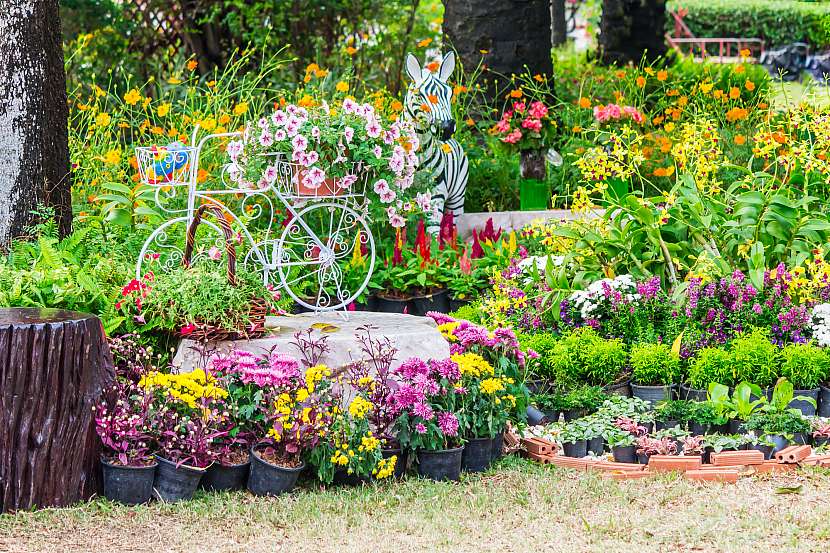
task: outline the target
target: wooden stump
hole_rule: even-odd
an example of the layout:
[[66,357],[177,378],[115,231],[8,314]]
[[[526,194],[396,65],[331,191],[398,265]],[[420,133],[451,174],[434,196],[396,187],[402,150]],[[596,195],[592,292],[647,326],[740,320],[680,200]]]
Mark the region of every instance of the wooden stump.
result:
[[100,443],[95,432],[92,408],[100,398],[102,390],[114,380],[113,362],[101,323],[94,315],[54,309],[0,309],[0,512],[36,507],[65,506],[89,497],[98,490]]

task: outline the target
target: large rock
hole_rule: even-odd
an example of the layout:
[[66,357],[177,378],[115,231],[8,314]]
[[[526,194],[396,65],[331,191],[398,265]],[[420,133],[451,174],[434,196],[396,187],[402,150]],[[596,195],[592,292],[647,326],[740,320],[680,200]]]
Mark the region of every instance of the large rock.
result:
[[355,336],[359,328],[372,324],[372,337],[377,338],[388,337],[398,350],[393,368],[412,356],[424,359],[443,359],[449,357],[449,346],[432,319],[410,315],[367,312],[329,312],[324,313],[307,313],[290,316],[269,317],[266,326],[272,330],[269,336],[251,340],[213,342],[204,347],[192,340],[182,340],[174,358],[173,365],[183,372],[188,372],[199,366],[204,366],[207,356],[214,352],[227,352],[235,348],[256,353],[268,352],[275,347],[280,351],[299,356],[299,352],[294,342],[296,333],[306,331],[317,323],[331,326],[327,329],[314,329],[314,336],[326,336],[329,350],[320,361],[335,368],[365,357]]

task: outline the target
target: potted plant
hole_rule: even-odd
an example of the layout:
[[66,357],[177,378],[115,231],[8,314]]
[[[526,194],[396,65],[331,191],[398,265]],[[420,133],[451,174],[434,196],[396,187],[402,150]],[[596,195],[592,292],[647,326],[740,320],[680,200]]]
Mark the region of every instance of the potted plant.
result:
[[641,436],[637,439],[637,447],[636,451],[639,464],[648,464],[650,457],[655,454],[664,455],[675,455],[677,452],[677,441],[669,437],[656,438],[645,435]]
[[656,430],[675,427],[686,428],[687,424],[691,418],[692,414],[698,403],[686,400],[665,400],[657,403],[654,410],[655,426]]
[[331,395],[331,369],[319,363],[306,369],[305,374],[295,366],[284,366],[279,369],[278,376],[269,388],[270,395],[266,401],[265,426],[267,431],[250,451],[251,467],[247,488],[255,495],[279,495],[294,489],[300,472],[305,468],[304,456],[312,451],[321,439],[325,438],[330,425],[334,405]]
[[548,361],[554,380],[561,386],[573,387],[584,384],[595,386],[602,386],[619,382],[625,371],[627,356],[625,347],[620,339],[607,340],[601,337],[591,327],[583,327],[567,333],[554,345],[548,357]]
[[753,432],[750,432],[748,436],[749,441],[746,448],[761,451],[764,455],[764,459],[767,460],[771,459],[777,443],[767,435],[756,436]]
[[164,501],[175,501],[191,498],[207,469],[216,460],[217,452],[214,441],[226,434],[218,429],[224,407],[222,400],[227,397],[227,391],[223,389],[214,377],[201,369],[196,369],[189,373],[175,374],[151,372],[142,377],[138,385],[154,396],[151,404],[153,437],[156,443],[158,466],[154,486],[155,496]]
[[153,485],[157,463],[152,456],[150,428],[148,420],[152,396],[128,381],[119,377],[113,386],[108,390],[106,399],[94,409],[96,431],[103,445],[102,462],[104,496],[108,499],[131,505],[146,503],[151,499]]
[[812,436],[813,446],[816,447],[827,446],[828,442],[830,442],[830,422],[822,419],[816,419],[812,421]]
[[522,210],[541,210],[546,209],[550,200],[550,190],[547,182],[546,159],[546,148],[554,136],[556,125],[552,117],[552,112],[546,101],[549,93],[528,75],[520,78],[525,82],[516,88],[522,94],[504,110],[500,120],[492,127],[492,132],[507,149],[520,152],[520,202]]
[[463,428],[465,444],[462,460],[462,469],[471,472],[482,472],[488,468],[492,459],[493,442],[498,432],[503,429],[508,418],[508,412],[504,407],[514,400],[507,387],[513,383],[511,378],[501,374],[486,360],[474,352],[452,355],[452,360],[458,364],[461,375],[461,384],[465,391],[461,400],[463,414]]
[[705,448],[704,443],[704,436],[700,435],[687,435],[682,440],[682,455],[687,456],[702,456]]
[[707,404],[710,405],[715,415],[721,423],[710,427],[710,433],[724,433],[728,432],[728,423],[731,410],[731,400],[728,386],[714,382],[709,384],[707,395]]
[[[464,445],[460,432],[459,416],[462,404],[461,383],[462,370],[459,363],[450,359],[424,361],[418,358],[410,358],[395,369],[394,374],[400,382],[400,387],[395,391],[394,400],[400,412],[395,427],[400,445],[415,450],[417,457],[417,471],[420,476],[439,481],[444,480],[457,481],[460,475]],[[465,362],[473,360],[465,358]]]
[[705,401],[694,401],[689,413],[688,428],[692,435],[701,435],[722,430],[727,421],[726,417],[717,413],[712,403]]
[[782,363],[780,369],[781,376],[786,378],[795,386],[794,395],[812,398],[813,402],[794,399],[790,406],[799,409],[806,416],[816,415],[816,407],[818,403],[821,383],[825,381],[830,373],[830,357],[824,349],[811,344],[787,344],[781,351]]
[[776,379],[781,360],[779,347],[771,342],[767,330],[763,329],[756,329],[749,333],[741,335],[732,341],[731,349],[732,372],[734,377],[733,382],[751,382],[759,386],[763,390],[763,395],[768,396]]
[[661,429],[654,432],[653,437],[659,440],[668,439],[675,441],[675,451],[678,452],[682,451],[683,439],[689,436],[689,432],[684,429],[676,426]]
[[728,405],[729,409],[728,415],[730,419],[729,424],[729,432],[732,434],[741,434],[745,432],[744,423],[751,417],[753,413],[761,409],[768,401],[758,385],[742,382],[735,387]]
[[728,386],[733,382],[731,362],[731,357],[728,351],[720,348],[705,348],[700,350],[690,363],[687,378],[687,383],[680,386],[680,398],[698,401],[706,401],[709,387],[711,383],[719,383]]
[[709,463],[711,453],[719,453],[722,451],[737,451],[741,449],[744,444],[748,442],[748,439],[740,435],[720,434],[717,433],[704,436],[703,441],[704,451],[703,463]]
[[676,385],[680,378],[679,355],[672,351],[670,345],[658,343],[659,344],[638,344],[632,347],[630,358],[632,373],[631,389],[634,396],[655,403],[665,400],[672,399]]
[[608,396],[602,390],[601,386],[586,386],[582,385],[571,390],[561,398],[560,406],[566,422],[578,419],[586,416],[596,411],[603,403]]
[[560,434],[560,441],[562,442],[564,455],[570,457],[581,458],[586,456],[588,443],[587,439],[588,433],[588,422],[584,419],[579,419],[566,423]]
[[447,286],[449,293],[449,306],[450,312],[455,312],[461,307],[470,303],[487,284],[489,279],[486,273],[479,267],[474,265],[469,253],[469,248],[465,246],[460,256],[455,250],[444,250],[449,252],[446,273]]
[[605,441],[611,450],[615,462],[632,463],[637,462],[636,451],[636,446],[637,438],[634,434],[616,427],[606,428],[606,430],[603,435]]
[[214,354],[209,361],[211,373],[228,393],[224,401],[226,434],[217,440],[217,461],[211,465],[202,481],[202,487],[209,490],[240,490],[246,488],[250,467],[250,448],[256,444],[256,437],[265,434],[269,407],[265,404],[271,396],[271,388],[281,383],[282,374],[292,374],[299,371],[298,362],[292,357],[275,349],[264,355],[256,355],[246,351],[234,350],[227,354]]
[[604,434],[608,427],[608,421],[605,417],[594,414],[585,418],[586,427],[585,430],[585,435],[587,442],[587,450],[591,455],[599,456],[603,454],[605,446]]

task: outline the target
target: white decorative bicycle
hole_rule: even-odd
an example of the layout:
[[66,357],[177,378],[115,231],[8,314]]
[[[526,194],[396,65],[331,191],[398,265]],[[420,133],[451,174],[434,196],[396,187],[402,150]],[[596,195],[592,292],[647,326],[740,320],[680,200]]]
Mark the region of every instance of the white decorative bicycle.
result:
[[[343,309],[356,300],[368,285],[375,264],[375,244],[368,221],[368,204],[364,192],[370,173],[358,166],[350,173],[359,175],[358,182],[343,184],[333,177],[317,189],[310,189],[302,184],[302,166],[276,158],[277,177],[263,188],[243,188],[234,182],[233,174],[241,169],[232,162],[223,163],[217,187],[198,170],[205,145],[210,141],[244,138],[242,133],[209,134],[197,142],[198,126],[194,130],[190,146],[176,144],[135,148],[141,181],[155,188],[155,202],[162,212],[171,217],[153,231],[143,245],[136,267],[136,278],[140,279],[148,271],[168,271],[182,265],[186,234],[200,205],[205,204],[218,207],[235,232],[235,240],[242,249],[240,259],[247,270],[261,273],[264,283],[282,289],[298,304],[308,309],[319,311]],[[225,239],[220,225],[204,219],[196,232],[193,263],[221,255]]]

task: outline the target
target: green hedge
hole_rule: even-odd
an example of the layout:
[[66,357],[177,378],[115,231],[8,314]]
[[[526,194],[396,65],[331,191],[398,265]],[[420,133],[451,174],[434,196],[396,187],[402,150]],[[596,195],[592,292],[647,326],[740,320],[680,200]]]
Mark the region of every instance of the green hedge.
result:
[[[682,8],[689,11],[684,17],[684,21],[694,35],[703,38],[720,37],[761,38],[765,40],[768,47],[779,46],[795,42],[807,42],[815,48],[830,45],[830,3],[786,0],[669,0],[668,9],[674,11]],[[674,18],[668,15],[666,24],[668,33],[674,33]]]

